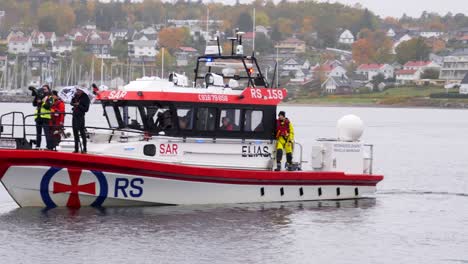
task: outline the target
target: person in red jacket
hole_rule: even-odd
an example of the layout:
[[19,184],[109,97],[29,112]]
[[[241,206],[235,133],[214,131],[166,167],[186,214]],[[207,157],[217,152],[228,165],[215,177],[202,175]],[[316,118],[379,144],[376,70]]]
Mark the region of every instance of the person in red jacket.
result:
[[64,130],[65,108],[65,104],[57,94],[57,91],[53,91],[54,103],[51,108],[52,112],[52,116],[50,125],[54,143],[54,149],[60,143],[61,139],[61,135],[62,135]]

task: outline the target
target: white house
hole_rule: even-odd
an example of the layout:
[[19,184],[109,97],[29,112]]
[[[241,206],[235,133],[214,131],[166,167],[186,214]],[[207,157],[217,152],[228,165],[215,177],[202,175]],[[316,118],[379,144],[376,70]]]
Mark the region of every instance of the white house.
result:
[[414,70],[424,69],[422,70],[429,68],[440,69],[441,67],[441,66],[434,62],[430,61],[410,61],[405,64],[404,63],[403,69],[416,69]]
[[265,26],[259,25],[255,27],[255,31],[259,33],[263,33],[265,36],[269,36],[269,32],[267,28]]
[[339,35],[338,43],[345,44],[353,44],[355,40],[355,38],[351,31],[347,30],[343,31],[345,32],[342,32],[340,36]]
[[420,79],[420,78],[422,71],[421,69],[403,69],[396,71],[396,82],[400,84],[405,84],[412,83]]
[[289,71],[295,71],[301,69],[302,66],[298,61],[293,58],[290,58],[285,61],[285,62],[281,64],[282,70]]
[[8,43],[8,52],[14,54],[25,54],[29,53],[32,47],[32,42],[30,38],[17,36],[10,38],[10,39]]
[[351,94],[353,90],[352,83],[352,81],[344,76],[340,77],[329,76],[326,80],[321,86],[325,93],[330,94]]
[[32,44],[37,45],[44,45],[49,43],[53,44],[57,39],[55,32],[47,32],[33,31],[33,33],[31,35]]
[[73,41],[69,40],[58,40],[53,44],[52,48],[52,52],[57,54],[62,54],[68,52],[72,52],[73,48]]
[[346,76],[346,69],[340,66],[333,67],[332,65],[325,64],[321,65],[318,65],[312,68],[313,77],[318,80],[322,75],[322,79],[324,77],[328,78],[329,77],[341,77]]
[[440,79],[451,81],[458,81],[463,80],[468,72],[468,49],[460,49],[455,51],[449,55],[444,57],[443,64],[440,75]]
[[396,35],[396,31],[395,33],[394,29],[390,28],[387,32],[386,35],[391,38],[394,38]]
[[156,44],[157,44],[155,40],[135,40],[132,42],[128,42],[129,48],[129,55],[136,58],[143,57],[154,57],[159,53],[156,49]]
[[420,33],[419,31],[419,36],[426,38],[433,38],[431,37],[437,38],[443,35],[444,33],[440,31],[421,31]]
[[460,95],[461,94],[468,94],[468,72],[464,77],[462,81],[461,82],[459,90]]
[[394,67],[388,64],[362,64],[357,68],[356,73],[359,74],[363,74],[367,76],[368,80],[372,80],[374,76],[380,74],[384,75],[385,78],[393,78],[394,76]]

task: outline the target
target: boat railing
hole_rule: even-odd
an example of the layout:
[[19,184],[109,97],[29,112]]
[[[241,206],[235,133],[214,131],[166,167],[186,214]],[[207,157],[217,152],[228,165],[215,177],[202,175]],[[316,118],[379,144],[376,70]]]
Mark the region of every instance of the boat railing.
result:
[[[37,133],[35,129],[36,127],[34,120],[30,121],[35,117],[35,114],[25,115],[21,112],[10,112],[4,114],[0,116],[0,138],[21,138],[26,140],[30,139],[29,143],[34,142],[37,135]],[[144,135],[144,131],[138,131],[119,128],[100,127],[92,126],[86,126],[86,130],[88,131],[91,129],[95,130],[99,130],[110,131],[110,134],[115,134],[115,131],[132,133]],[[65,125],[61,126],[55,125],[49,125],[50,128],[63,128],[62,132],[61,142],[74,142],[73,138],[64,134],[66,128],[72,128],[72,125]],[[72,113],[66,112],[54,112],[54,114],[62,114],[66,116],[72,115]],[[45,134],[42,134],[42,138],[46,136]]]

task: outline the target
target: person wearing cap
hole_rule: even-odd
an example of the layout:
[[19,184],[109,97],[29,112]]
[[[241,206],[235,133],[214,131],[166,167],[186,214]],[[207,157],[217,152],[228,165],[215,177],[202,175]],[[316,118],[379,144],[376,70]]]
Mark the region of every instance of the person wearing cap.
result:
[[284,150],[286,153],[286,158],[288,170],[290,170],[292,167],[294,136],[294,131],[293,126],[289,119],[286,117],[286,113],[283,111],[279,111],[278,118],[276,122],[276,138],[277,142],[276,151],[276,155],[277,167],[275,171],[281,171],[281,162]]

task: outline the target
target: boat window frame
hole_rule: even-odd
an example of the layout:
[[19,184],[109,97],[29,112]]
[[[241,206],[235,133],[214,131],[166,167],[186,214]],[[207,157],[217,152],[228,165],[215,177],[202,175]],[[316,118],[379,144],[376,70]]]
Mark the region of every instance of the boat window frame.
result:
[[[232,104],[208,103],[174,102],[162,101],[138,101],[105,101],[102,103],[104,111],[106,106],[113,106],[119,125],[119,129],[125,128],[119,108],[121,106],[138,106],[143,122],[143,127],[142,131],[148,132],[153,135],[158,135],[163,130],[165,136],[170,136],[188,138],[211,138],[215,140],[216,138],[237,139],[243,139],[274,140],[276,125],[276,113],[277,105],[254,105]],[[172,127],[166,130],[154,129],[149,129],[147,121],[147,106],[152,106],[158,105],[162,108],[167,108],[171,114]],[[221,111],[227,109],[240,109],[239,131],[228,131],[220,129],[220,119]],[[216,108],[215,129],[211,131],[207,130],[199,130],[196,125],[199,108]],[[254,111],[262,111],[262,117],[263,131],[245,131],[245,115],[247,110]],[[188,129],[180,130],[177,109],[192,109],[193,119],[192,129]],[[109,126],[110,124],[106,113],[105,113]]]

